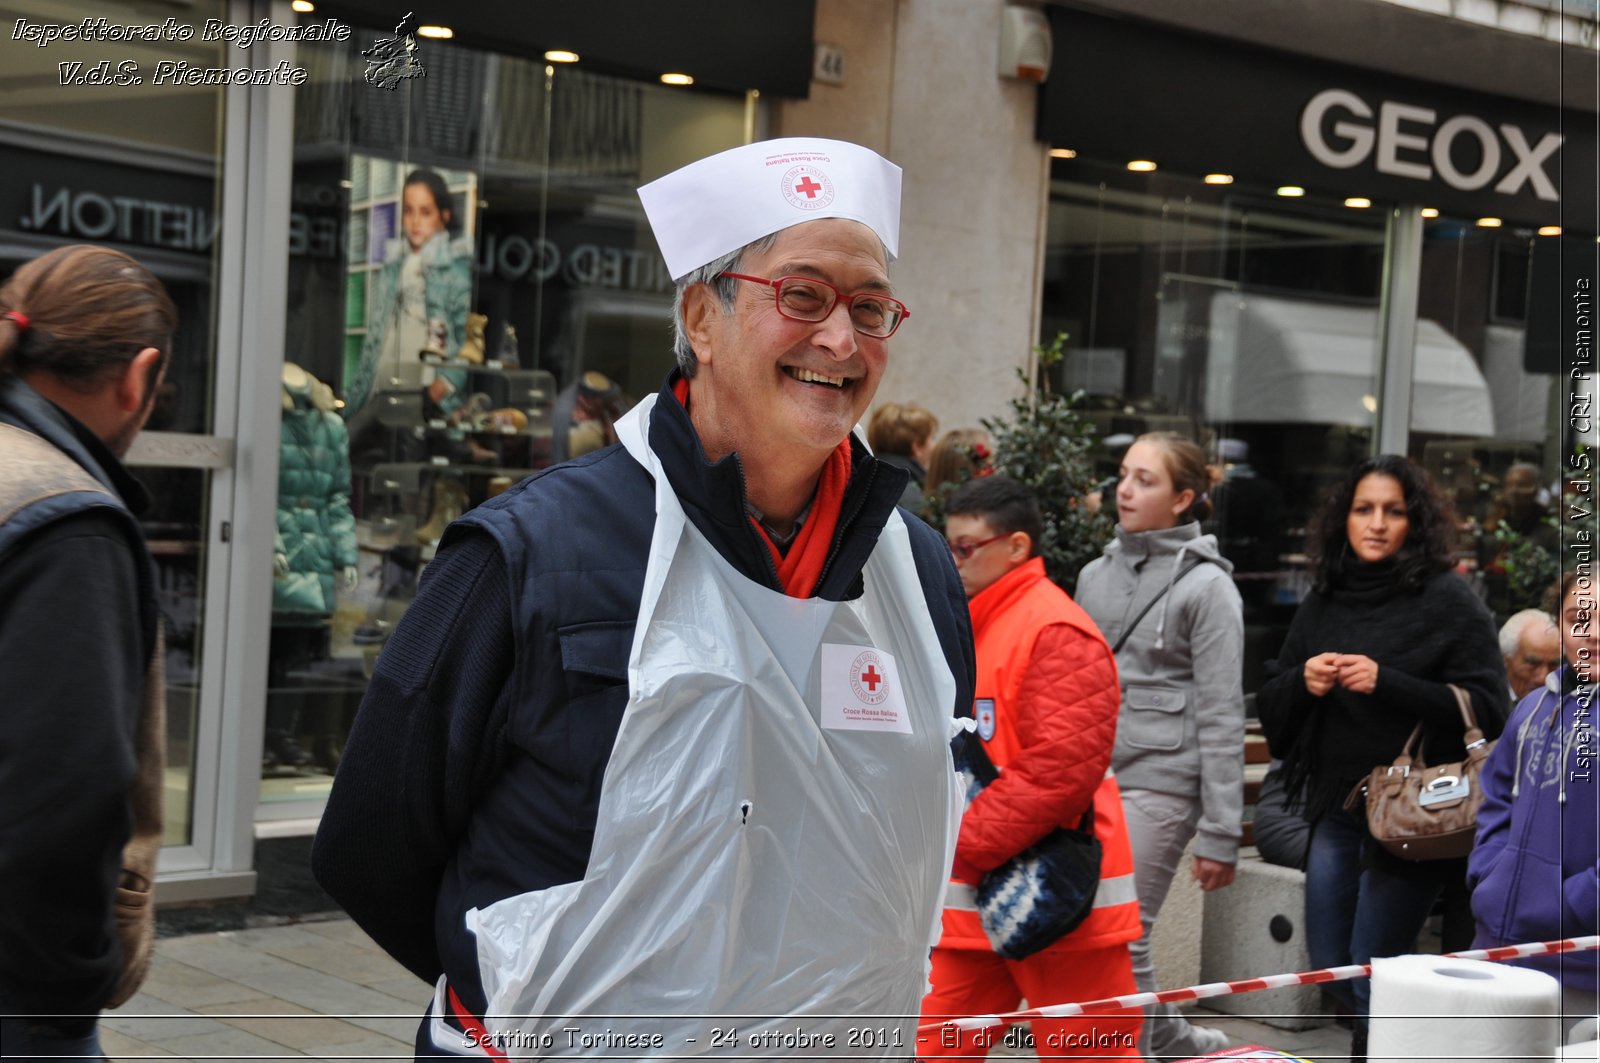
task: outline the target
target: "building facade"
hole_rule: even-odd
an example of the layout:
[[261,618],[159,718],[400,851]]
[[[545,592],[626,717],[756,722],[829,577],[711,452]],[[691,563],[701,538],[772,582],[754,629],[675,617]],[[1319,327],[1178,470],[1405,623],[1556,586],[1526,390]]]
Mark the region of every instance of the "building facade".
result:
[[[870,145],[906,169],[897,293],[912,309],[878,398],[922,402],[949,429],[1003,413],[1037,342],[1066,334],[1056,386],[1083,391],[1104,472],[1115,472],[1118,436],[1174,428],[1220,451],[1219,475],[1257,478],[1255,501],[1217,530],[1240,557],[1250,636],[1244,674],[1252,690],[1301,592],[1304,521],[1329,479],[1380,448],[1416,456],[1450,489],[1468,534],[1462,562],[1498,611],[1520,604],[1535,583],[1542,522],[1558,510],[1571,446],[1594,436],[1572,409],[1580,317],[1595,280],[1595,17],[1518,4],[1490,8],[1541,17],[1536,35],[1379,0],[1320,5],[1098,2],[1042,5],[1055,53],[1043,85],[1001,72],[1002,0],[814,0],[778,5],[696,0],[694,20],[637,0],[564,5],[326,2],[303,14],[281,0],[119,0],[106,25],[46,40],[26,27],[68,25],[42,0],[0,0],[7,64],[0,76],[0,273],[60,242],[105,241],[145,260],[171,288],[184,317],[168,391],[131,459],[158,499],[148,524],[170,634],[169,835],[159,890],[167,902],[250,893],[255,837],[312,830],[368,675],[450,518],[552,460],[606,442],[610,415],[657,386],[670,361],[670,286],[632,190],[694,157],[766,136],[829,135]],[[1534,491],[1510,495],[1513,465],[1536,468]]]

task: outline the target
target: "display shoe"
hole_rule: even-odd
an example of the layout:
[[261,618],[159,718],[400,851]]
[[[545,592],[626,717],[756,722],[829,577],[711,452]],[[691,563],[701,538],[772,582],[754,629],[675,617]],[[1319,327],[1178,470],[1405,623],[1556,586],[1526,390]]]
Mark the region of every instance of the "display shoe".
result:
[[505,368],[518,368],[520,364],[517,338],[514,326],[508,323],[503,327],[503,332],[499,346],[498,359]]
[[389,636],[393,628],[393,624],[381,619],[373,619],[364,622],[356,627],[351,636],[353,645],[375,645],[383,643]]
[[295,736],[283,731],[269,730],[265,736],[265,747],[282,765],[295,768],[304,767],[312,761],[312,755],[302,747]]
[[314,745],[317,765],[330,773],[336,773],[342,756],[342,749],[337,739],[330,735],[319,736]]
[[448,340],[448,325],[444,318],[431,318],[428,323],[428,338],[426,344],[419,353],[419,357],[442,359],[446,353],[445,347]]
[[515,434],[526,430],[530,420],[523,411],[514,407],[506,407],[491,411],[487,416],[486,431],[504,434]]
[[488,319],[485,314],[469,313],[467,317],[465,341],[455,355],[456,359],[480,366],[485,360],[485,331]]
[[419,543],[436,543],[441,539],[446,527],[468,509],[468,499],[465,489],[461,483],[455,480],[441,477],[434,480],[432,491],[432,503],[429,520],[417,529],[416,536]]
[[488,394],[481,392],[475,392],[463,403],[453,416],[457,423],[474,432],[488,431],[487,424],[492,405],[492,401]]

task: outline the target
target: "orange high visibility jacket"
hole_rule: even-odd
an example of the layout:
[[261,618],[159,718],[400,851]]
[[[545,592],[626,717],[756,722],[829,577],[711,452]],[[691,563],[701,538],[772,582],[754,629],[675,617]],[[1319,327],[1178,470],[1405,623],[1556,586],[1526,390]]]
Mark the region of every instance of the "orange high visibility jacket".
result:
[[[1002,774],[973,801],[962,820],[954,863],[966,873],[991,871],[1059,825],[1076,826],[1092,800],[1095,814],[1095,832],[1103,850],[1100,886],[1092,913],[1080,926],[1046,951],[1096,949],[1136,940],[1141,931],[1132,855],[1126,832],[1119,790],[1109,769],[1121,696],[1114,657],[1094,622],[1067,594],[1047,579],[1042,559],[1036,556],[970,600],[978,668],[975,714],[986,751]],[[951,881],[947,895],[941,948],[990,949],[975,910],[975,882]]]

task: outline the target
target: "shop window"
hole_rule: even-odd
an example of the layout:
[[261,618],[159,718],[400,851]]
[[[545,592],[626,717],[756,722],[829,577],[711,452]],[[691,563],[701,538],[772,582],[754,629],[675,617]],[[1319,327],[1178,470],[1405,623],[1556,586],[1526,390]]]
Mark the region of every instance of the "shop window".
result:
[[[113,247],[136,258],[161,280],[177,307],[179,324],[166,374],[147,423],[125,460],[152,497],[140,519],[155,563],[158,603],[166,634],[167,733],[164,843],[175,847],[195,842],[196,796],[194,784],[208,625],[206,575],[210,565],[212,472],[181,463],[193,452],[215,453],[215,416],[218,356],[214,315],[221,254],[220,186],[225,89],[215,85],[151,84],[163,64],[226,65],[226,45],[192,39],[62,40],[41,48],[31,41],[6,40],[6,98],[0,132],[0,279],[24,262],[61,245],[89,243]],[[162,0],[119,0],[94,5],[92,13],[67,5],[0,0],[0,23],[8,32],[92,14],[116,25],[158,26],[174,14],[173,5]],[[177,21],[190,27],[228,18],[224,0],[195,0]],[[144,77],[144,88],[115,80]]]
[[1081,403],[1099,432],[1098,472],[1114,477],[1123,449],[1140,433],[1170,429],[1197,441],[1212,455],[1218,510],[1205,530],[1214,532],[1234,567],[1246,614],[1245,690],[1259,687],[1264,663],[1275,658],[1296,605],[1305,592],[1305,526],[1329,483],[1370,451],[1376,411],[1380,284],[1386,247],[1383,218],[1312,197],[1291,200],[1239,185],[1214,186],[1179,176],[1130,174],[1121,168],[1075,160],[1056,164],[1052,180],[1041,334],[1069,337],[1056,386],[1085,393]]
[[[1560,374],[1529,370],[1526,355],[1534,256],[1559,238],[1512,226],[1484,227],[1472,219],[1443,216],[1425,222],[1418,316],[1418,357],[1414,376],[1409,453],[1428,468],[1452,500],[1459,523],[1461,565],[1501,624],[1519,609],[1540,607],[1546,590],[1559,580],[1558,516],[1560,488]],[[1423,353],[1424,336],[1451,349],[1450,360],[1429,362]]]
[[671,363],[671,283],[638,205],[635,188],[685,162],[744,142],[748,105],[744,96],[676,89],[425,40],[415,55],[427,72],[386,91],[364,83],[359,48],[379,31],[358,28],[348,46],[299,49],[311,79],[296,91],[294,197],[285,400],[278,521],[284,532],[275,592],[262,795],[264,815],[297,814],[291,803],[323,795],[377,657],[407,607],[447,522],[540,468],[614,441],[613,421],[635,401],[658,388]]

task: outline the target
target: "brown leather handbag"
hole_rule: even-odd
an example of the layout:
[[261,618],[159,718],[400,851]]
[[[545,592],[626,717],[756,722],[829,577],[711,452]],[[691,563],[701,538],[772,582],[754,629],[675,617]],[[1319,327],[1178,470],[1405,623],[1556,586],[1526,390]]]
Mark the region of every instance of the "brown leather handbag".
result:
[[1373,839],[1394,855],[1413,862],[1468,856],[1474,843],[1477,814],[1483,798],[1480,782],[1482,768],[1493,746],[1478,727],[1467,691],[1451,684],[1465,727],[1466,757],[1461,761],[1432,766],[1425,764],[1420,746],[1424,726],[1419,722],[1394,763],[1375,767],[1369,776],[1352,791],[1344,806],[1354,813],[1364,799],[1368,829]]

